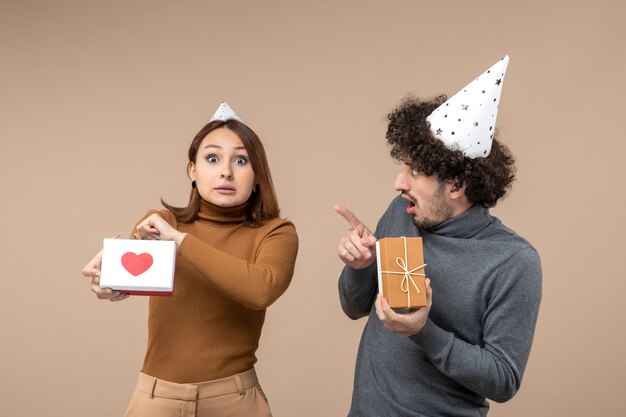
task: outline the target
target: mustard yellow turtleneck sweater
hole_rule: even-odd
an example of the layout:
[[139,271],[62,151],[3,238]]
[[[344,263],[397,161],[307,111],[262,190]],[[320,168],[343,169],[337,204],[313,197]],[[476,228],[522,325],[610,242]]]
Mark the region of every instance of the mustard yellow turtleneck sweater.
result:
[[[247,226],[243,222],[246,205],[229,208],[218,207],[203,200],[198,220],[188,224],[178,224],[173,214],[167,210],[157,211],[172,227],[187,234],[177,250],[173,297],[152,296],[149,303],[148,334],[147,350],[142,371],[151,376],[178,383],[192,383],[222,378],[248,370],[256,363],[255,349],[257,349],[266,310],[287,288],[292,278],[298,245],[298,240],[294,225],[289,221],[277,218],[258,228]],[[156,212],[151,210],[145,217]]]

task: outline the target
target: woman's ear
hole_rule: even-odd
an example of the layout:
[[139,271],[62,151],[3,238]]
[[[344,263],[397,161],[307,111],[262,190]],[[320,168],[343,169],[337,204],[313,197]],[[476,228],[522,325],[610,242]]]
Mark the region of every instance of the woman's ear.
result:
[[189,179],[194,180],[196,180],[196,170],[195,165],[194,163],[190,161],[187,168],[187,172]]

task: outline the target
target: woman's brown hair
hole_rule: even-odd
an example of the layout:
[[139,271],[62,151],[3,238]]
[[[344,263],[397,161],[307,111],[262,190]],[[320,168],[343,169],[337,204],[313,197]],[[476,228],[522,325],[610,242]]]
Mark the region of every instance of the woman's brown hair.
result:
[[[221,128],[227,128],[234,132],[241,140],[247,152],[255,177],[256,186],[249,199],[244,222],[250,226],[257,227],[263,225],[266,221],[278,217],[280,211],[264,148],[259,138],[249,127],[235,119],[230,119],[225,121],[217,120],[210,122],[199,131],[193,140],[188,151],[189,164],[195,163],[199,148],[205,137],[214,130]],[[192,187],[188,205],[184,207],[173,207],[161,199],[161,203],[174,214],[179,223],[190,223],[196,220],[200,209],[201,197],[197,189]]]

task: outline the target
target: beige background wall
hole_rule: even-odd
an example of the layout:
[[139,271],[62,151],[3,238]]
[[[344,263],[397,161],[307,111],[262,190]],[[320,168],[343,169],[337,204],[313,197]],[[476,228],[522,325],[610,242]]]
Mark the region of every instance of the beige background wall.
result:
[[340,312],[335,281],[342,267],[334,250],[347,225],[331,209],[336,202],[349,206],[372,228],[395,193],[391,187],[398,168],[390,159],[384,141],[385,115],[409,92],[422,96],[455,92],[507,53],[511,56],[498,122],[501,136],[519,159],[518,179],[510,196],[493,212],[534,243],[543,258],[544,297],[533,349],[521,392],[506,405],[494,405],[491,416],[625,416],[626,328],[624,249],[624,154],[626,3],[620,0],[572,1],[398,1],[56,1],[0,0],[0,165],[1,203],[0,402],[3,416],[121,416],[130,396],[145,348],[146,299],[138,297],[116,304],[95,300],[79,270],[100,247],[102,238],[123,233],[162,197],[175,204],[185,204],[190,186],[185,171],[187,145],[221,100],[227,100],[265,142],[284,215],[296,223],[302,243],[295,278],[289,291],[270,309],[260,348],[258,369],[276,416],[343,416],[349,407],[356,349],[364,321],[352,322]]

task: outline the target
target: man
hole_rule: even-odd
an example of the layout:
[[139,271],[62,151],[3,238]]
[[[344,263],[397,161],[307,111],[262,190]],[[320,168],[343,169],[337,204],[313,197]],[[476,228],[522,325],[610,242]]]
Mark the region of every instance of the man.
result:
[[[339,279],[339,293],[343,310],[352,319],[368,316],[359,347],[350,416],[475,416],[486,416],[489,406],[486,399],[501,402],[511,399],[519,389],[531,346],[541,298],[541,268],[538,254],[528,242],[490,215],[489,211],[506,192],[514,179],[514,161],[507,148],[493,135],[507,56],[449,100],[444,96],[425,101],[409,98],[390,114],[387,135],[392,157],[404,164],[393,185],[400,195],[394,199],[380,220],[374,234],[349,210],[341,206],[335,208],[352,226],[337,248],[339,257],[346,264]],[[421,235],[426,266],[427,306],[415,311],[393,310],[378,292],[375,244],[377,238]]]

